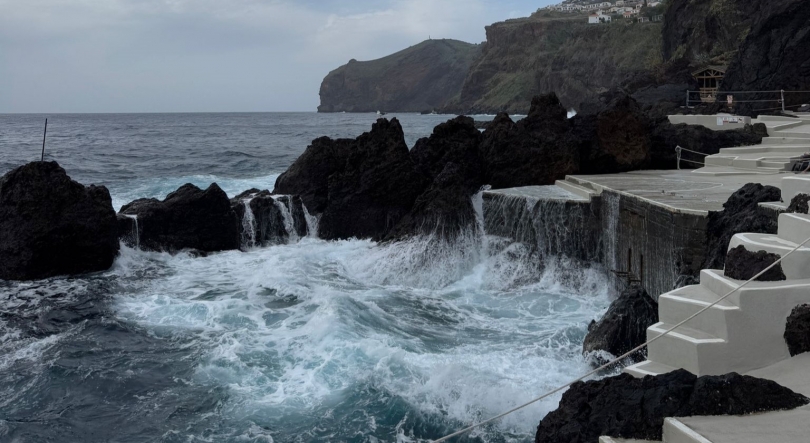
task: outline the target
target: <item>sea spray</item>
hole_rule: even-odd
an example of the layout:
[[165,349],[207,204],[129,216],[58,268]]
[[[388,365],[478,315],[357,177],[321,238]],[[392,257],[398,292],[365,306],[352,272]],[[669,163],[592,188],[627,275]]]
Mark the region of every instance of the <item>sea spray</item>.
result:
[[305,204],[302,204],[303,209],[305,216],[307,227],[308,236],[312,238],[318,238],[318,233],[320,217],[321,216],[311,215]]
[[275,204],[281,213],[284,223],[284,228],[288,235],[288,243],[293,243],[297,242],[299,238],[295,225],[294,219],[291,211],[293,202],[291,196],[285,196],[274,196],[275,200]]
[[257,223],[251,205],[251,198],[247,198],[242,200],[244,207],[244,214],[242,218],[241,241],[242,250],[248,250],[257,246]]
[[133,220],[132,229],[129,236],[128,241],[135,249],[140,249],[140,231],[139,222],[137,214],[131,215],[126,213],[125,216]]
[[[427,441],[528,400],[589,368],[580,353],[587,323],[608,305],[603,276],[595,267],[580,270],[581,280],[561,282],[559,275],[567,263],[539,266],[536,255],[525,245],[480,232],[480,217],[455,242],[432,235],[395,243],[379,244],[366,240],[324,241],[312,239],[289,245],[225,252],[198,258],[124,248],[113,269],[103,275],[57,282],[53,285],[105,283],[105,292],[96,287],[88,293],[105,294],[110,305],[99,304],[109,315],[89,317],[59,344],[71,350],[70,359],[95,372],[88,378],[85,370],[62,370],[57,374],[14,369],[15,378],[0,386],[0,394],[16,389],[15,399],[27,398],[26,408],[7,403],[2,410],[14,421],[32,409],[65,409],[72,401],[92,412],[97,390],[104,390],[109,421],[92,430],[103,439],[114,439],[113,431],[147,440],[159,439],[182,426],[184,435],[193,440],[236,441],[333,441],[338,440]],[[537,421],[557,405],[559,394],[476,432],[482,442],[531,441]],[[46,352],[32,356],[39,364],[59,362],[58,348],[45,346]],[[148,420],[156,414],[173,418],[162,423]],[[52,388],[64,390],[68,397],[48,395]],[[45,418],[49,424],[62,425],[59,418]]]

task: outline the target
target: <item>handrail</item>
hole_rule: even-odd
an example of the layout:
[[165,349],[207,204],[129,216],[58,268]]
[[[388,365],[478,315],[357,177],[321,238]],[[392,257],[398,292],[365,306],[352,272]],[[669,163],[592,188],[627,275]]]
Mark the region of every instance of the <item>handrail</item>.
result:
[[496,416],[465,428],[453,433],[433,441],[433,443],[440,443],[448,440],[451,438],[464,434],[476,428],[492,422],[537,402],[569,387],[574,384],[600,372],[620,362],[626,358],[641,350],[645,347],[670,333],[718,304],[739,290],[760,277],[785,259],[810,242],[810,236],[807,239],[754,276],[740,285],[730,291],[725,295],[662,333],[605,364],[568,383],[550,391],[532,400]]

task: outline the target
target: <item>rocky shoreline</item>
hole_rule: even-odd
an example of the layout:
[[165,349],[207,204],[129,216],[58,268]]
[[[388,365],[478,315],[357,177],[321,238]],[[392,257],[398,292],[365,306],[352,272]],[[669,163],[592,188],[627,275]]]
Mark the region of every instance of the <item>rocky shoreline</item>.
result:
[[[26,280],[101,271],[111,267],[120,243],[146,250],[171,252],[188,251],[198,255],[284,243],[310,235],[326,240],[361,238],[387,242],[425,236],[452,242],[477,223],[471,197],[487,184],[499,188],[550,184],[572,173],[616,173],[654,167],[676,167],[671,152],[676,143],[715,154],[723,146],[760,143],[762,137],[753,129],[717,132],[701,127],[673,124],[645,113],[631,97],[623,96],[599,113],[568,118],[566,109],[554,94],[534,98],[529,116],[516,122],[502,112],[481,132],[471,118],[461,116],[436,126],[431,136],[419,140],[409,151],[398,120],[379,119],[368,132],[354,139],[317,138],[288,170],[278,177],[274,190],[250,189],[230,199],[215,183],[204,190],[187,183],[163,199],[139,199],[125,205],[115,214],[106,187],[84,186],[72,180],[55,162],[33,162],[15,169],[0,179],[0,279]],[[609,433],[637,438],[655,437],[656,424],[670,413],[721,414],[783,409],[806,404],[807,399],[770,382],[734,375],[698,379],[683,371],[667,377],[638,380],[625,375],[576,385],[564,396],[559,409],[545,418],[538,429],[537,441],[594,441],[591,437]],[[604,318],[590,325],[583,352],[602,355],[595,362],[620,354],[643,342],[646,327],[657,321],[657,304],[641,287],[631,287],[613,303]],[[774,227],[771,215],[758,213],[757,202],[779,200],[778,189],[751,184],[738,191],[718,214],[710,217],[709,263],[724,261],[739,263],[740,272],[749,273],[770,258],[720,254],[732,234],[744,231],[768,231]],[[701,409],[700,404],[718,394],[713,386],[723,386],[734,401],[732,405],[721,403],[717,408]],[[637,400],[646,397],[675,409],[647,411],[648,403]],[[610,415],[626,417],[650,415],[642,425]],[[685,402],[668,402],[676,392]],[[576,412],[586,403],[593,413]],[[555,255],[566,251],[544,251]]]

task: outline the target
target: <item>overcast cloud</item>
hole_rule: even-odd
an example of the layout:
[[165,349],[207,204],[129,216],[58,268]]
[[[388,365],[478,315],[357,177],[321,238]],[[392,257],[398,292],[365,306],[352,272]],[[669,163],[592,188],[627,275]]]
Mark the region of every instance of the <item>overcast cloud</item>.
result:
[[381,0],[375,1],[311,0],[0,0],[0,112],[109,112],[314,111],[319,102],[318,91],[322,78],[331,70],[353,58],[364,60],[379,58],[429,38],[451,38],[477,43],[485,40],[484,25],[509,18],[526,16],[551,0]]

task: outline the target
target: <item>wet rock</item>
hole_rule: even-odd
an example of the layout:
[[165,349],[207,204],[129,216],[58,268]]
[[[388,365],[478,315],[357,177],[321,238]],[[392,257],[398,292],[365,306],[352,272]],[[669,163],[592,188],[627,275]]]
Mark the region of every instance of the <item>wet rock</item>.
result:
[[[231,199],[231,206],[238,219],[240,247],[246,249],[252,246],[260,247],[264,246],[287,243],[290,235],[287,231],[283,214],[276,201],[268,190],[249,189]],[[248,207],[253,215],[253,226],[250,226],[249,219],[246,221],[245,217]],[[251,236],[254,244],[250,246]]]
[[484,183],[483,168],[478,152],[481,133],[475,127],[472,118],[461,116],[436,126],[431,136],[417,141],[410,154],[417,171],[431,181],[430,185],[417,199],[411,209],[388,235],[386,239],[401,239],[410,235],[436,235],[447,240],[454,238],[472,228],[475,222],[475,215],[471,200],[472,195],[479,191]]
[[[746,249],[742,244],[729,250],[727,256],[725,263],[725,276],[738,280],[747,280],[753,277],[780,259],[780,255],[763,251],[753,252]],[[757,281],[780,281],[787,280],[780,263],[758,278]]]
[[119,250],[117,221],[108,190],[102,186],[85,186],[71,179],[56,162],[32,162],[10,171],[0,179],[0,279],[13,280],[29,280],[106,270],[111,266]]
[[809,399],[771,381],[733,373],[725,375],[697,377],[685,370],[677,370],[670,373],[638,379],[628,374],[597,380],[576,383],[563,395],[558,408],[547,415],[538,425],[535,442],[540,443],[552,442],[587,443],[595,442],[603,435],[629,439],[661,440],[663,422],[666,417],[681,417],[699,415],[739,415],[779,410],[793,409],[808,404]]
[[[623,291],[619,297],[613,301],[604,316],[598,321],[593,321],[589,326],[583,345],[583,354],[593,354],[596,358],[596,362],[600,365],[609,361],[599,356],[604,351],[615,357],[621,355],[642,344],[646,341],[646,329],[659,321],[658,310],[658,304],[646,291],[642,286],[636,284]],[[646,356],[646,348],[629,357],[634,362],[643,360]]]
[[329,198],[329,178],[334,174],[344,170],[350,153],[354,146],[356,140],[346,139],[333,140],[327,137],[322,137],[314,140],[287,170],[277,178],[273,193],[283,195],[298,195],[312,214],[320,214],[326,209]]
[[140,237],[139,227],[134,217],[121,214],[117,214],[117,233],[119,240],[129,247],[136,248],[139,246],[139,235]]
[[809,209],[810,195],[806,194],[797,194],[791,201],[786,211],[789,213],[793,213],[808,214]]
[[326,239],[365,238],[380,240],[410,211],[416,199],[429,184],[429,180],[415,169],[398,120],[379,119],[372,127],[371,131],[363,134],[354,140],[343,140],[317,139],[305,152],[277,181],[274,192],[300,196],[312,214],[320,214],[319,237]]
[[569,174],[579,172],[579,143],[570,136],[566,109],[554,93],[548,95],[538,96],[532,100],[531,109],[527,117],[517,122],[512,121],[505,113],[498,114],[484,133],[479,149],[485,172],[486,182],[496,189],[532,185],[549,185]]
[[763,209],[758,204],[762,202],[777,202],[781,200],[781,192],[779,188],[751,183],[744,186],[729,197],[722,211],[709,211],[707,226],[707,248],[706,259],[702,269],[723,269],[728,250],[729,243],[733,235],[740,233],[765,233],[776,234],[778,228],[777,217],[774,212]]
[[810,305],[804,304],[794,308],[787,319],[784,337],[791,356],[795,356],[810,351]]
[[155,199],[138,199],[122,207],[120,214],[137,216],[140,232],[140,245],[142,249],[174,252],[185,249],[194,249],[205,252],[212,252],[239,249],[238,219],[225,192],[215,184],[210,185],[205,191],[191,184],[186,184],[170,194],[162,201]]
[[400,240],[413,235],[428,235],[440,239],[451,241],[475,228],[476,219],[471,197],[474,191],[465,180],[460,167],[454,163],[446,163],[444,168],[427,190],[418,197],[412,209],[387,236],[386,240]]

